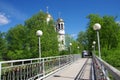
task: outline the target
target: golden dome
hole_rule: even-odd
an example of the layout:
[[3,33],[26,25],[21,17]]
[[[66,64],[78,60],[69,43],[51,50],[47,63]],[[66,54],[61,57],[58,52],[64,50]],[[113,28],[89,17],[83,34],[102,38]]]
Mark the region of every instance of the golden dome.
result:
[[59,18],[58,17],[57,22],[63,22],[65,21],[61,18]]
[[51,15],[47,13],[47,18],[53,19]]
[[50,20],[54,20],[53,19],[51,15],[47,13],[47,18],[46,19],[48,23]]

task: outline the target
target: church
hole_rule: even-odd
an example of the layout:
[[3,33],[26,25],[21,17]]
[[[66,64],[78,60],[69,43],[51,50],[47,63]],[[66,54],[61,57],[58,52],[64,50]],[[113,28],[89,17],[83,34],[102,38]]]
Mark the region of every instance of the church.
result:
[[[58,18],[55,23],[55,31],[59,34],[57,36],[58,40],[59,44],[58,42],[59,51],[66,50],[65,45],[65,31],[64,20],[62,18]],[[47,19],[46,17],[47,25],[51,19],[53,19],[51,15],[49,14],[48,9],[47,7]]]

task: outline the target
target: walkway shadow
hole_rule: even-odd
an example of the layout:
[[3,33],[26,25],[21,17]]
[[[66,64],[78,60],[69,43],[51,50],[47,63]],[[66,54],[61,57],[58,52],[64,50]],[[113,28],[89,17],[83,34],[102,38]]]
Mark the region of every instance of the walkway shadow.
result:
[[58,75],[54,75],[54,77],[58,77],[59,79],[59,77],[71,79],[75,79],[75,77],[64,76]]

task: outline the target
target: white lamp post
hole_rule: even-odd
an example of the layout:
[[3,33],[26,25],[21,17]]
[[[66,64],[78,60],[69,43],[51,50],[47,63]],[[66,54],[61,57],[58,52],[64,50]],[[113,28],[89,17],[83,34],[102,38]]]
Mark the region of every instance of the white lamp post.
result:
[[94,46],[96,43],[94,40],[93,42]]
[[78,47],[78,52],[79,54],[79,49],[80,47],[78,45],[77,49]]
[[92,45],[92,48],[94,48],[94,45]]
[[40,40],[40,36],[42,36],[43,32],[41,30],[37,30],[36,35],[38,36],[39,40],[39,58],[41,58],[41,47]]
[[99,58],[101,58],[100,45],[99,32],[100,28],[101,30],[101,25],[99,23],[95,23],[97,24],[94,24],[93,28],[96,32],[97,31],[98,44],[99,56]]
[[92,46],[93,50],[95,46],[93,44]]
[[94,41],[93,40],[93,44],[94,48],[93,46],[94,50],[94,54],[95,52],[95,46],[96,42]]
[[70,47],[70,55],[71,53],[71,49],[72,43],[69,43]]

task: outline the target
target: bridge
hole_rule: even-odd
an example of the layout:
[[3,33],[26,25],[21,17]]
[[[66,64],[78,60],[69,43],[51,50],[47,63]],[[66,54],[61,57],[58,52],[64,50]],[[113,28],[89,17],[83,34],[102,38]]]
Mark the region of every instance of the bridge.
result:
[[72,55],[68,55],[58,56],[50,57],[40,58],[28,59],[18,60],[4,61],[0,62],[0,80],[120,80],[120,71],[115,68],[103,60],[99,58],[95,55],[94,55],[91,57],[83,58],[82,59],[80,54],[76,54]]

